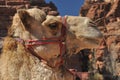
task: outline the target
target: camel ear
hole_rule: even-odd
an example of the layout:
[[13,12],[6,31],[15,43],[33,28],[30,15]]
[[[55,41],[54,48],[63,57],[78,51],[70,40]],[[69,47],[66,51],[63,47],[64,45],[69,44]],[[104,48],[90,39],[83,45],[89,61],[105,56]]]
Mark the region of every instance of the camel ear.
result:
[[31,21],[31,17],[29,13],[25,10],[23,9],[21,9],[17,11],[18,15],[22,22],[25,27],[29,27],[31,22],[29,21]]

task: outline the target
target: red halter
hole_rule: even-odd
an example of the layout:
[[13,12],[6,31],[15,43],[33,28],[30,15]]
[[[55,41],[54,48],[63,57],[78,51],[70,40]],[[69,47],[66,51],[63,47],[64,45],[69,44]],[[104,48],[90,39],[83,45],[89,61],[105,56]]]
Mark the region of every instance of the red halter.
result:
[[[63,18],[64,22],[64,24],[62,26],[61,31],[61,35],[59,37],[53,38],[43,38],[39,40],[28,40],[24,41],[25,43],[25,45],[29,51],[31,51],[32,54],[40,59],[44,60],[45,62],[46,60],[37,54],[32,47],[33,46],[39,45],[52,44],[59,44],[60,50],[60,54],[61,55],[57,56],[61,58],[61,61],[57,63],[56,62],[56,66],[62,64],[63,62],[62,55],[63,57],[63,55],[66,51],[66,46],[65,42],[66,36],[66,29],[65,22],[66,24],[65,18]],[[18,40],[17,38],[17,41],[21,42],[21,39]],[[23,40],[22,41],[23,43]]]

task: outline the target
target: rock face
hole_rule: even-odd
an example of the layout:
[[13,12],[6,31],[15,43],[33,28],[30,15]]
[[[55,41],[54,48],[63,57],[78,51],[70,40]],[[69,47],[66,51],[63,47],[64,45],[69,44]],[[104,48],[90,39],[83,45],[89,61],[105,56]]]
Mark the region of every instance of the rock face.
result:
[[[100,76],[104,78],[104,80],[117,80],[116,76],[117,77],[120,76],[120,0],[85,0],[84,4],[81,8],[80,12],[80,16],[86,16],[91,18],[91,19],[95,21],[98,26],[98,27],[104,35],[104,38],[99,49],[95,50],[94,58],[92,58],[93,62],[90,58],[90,62],[92,62],[92,67],[90,70],[94,72],[92,73],[99,73]],[[97,77],[98,79],[98,76],[99,75],[94,75],[95,79]],[[91,80],[93,80],[93,77],[91,77]]]

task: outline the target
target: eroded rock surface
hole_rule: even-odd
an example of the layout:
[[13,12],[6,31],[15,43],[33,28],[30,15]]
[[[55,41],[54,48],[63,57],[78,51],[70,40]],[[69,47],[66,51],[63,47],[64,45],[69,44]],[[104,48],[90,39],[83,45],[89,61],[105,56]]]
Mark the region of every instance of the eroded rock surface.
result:
[[[104,78],[104,80],[117,80],[116,76],[120,76],[120,66],[119,68],[120,64],[120,0],[85,0],[85,2],[83,6],[81,8],[80,12],[80,16],[85,16],[89,17],[95,21],[98,26],[98,27],[104,35],[104,39],[102,43],[101,44],[100,48],[97,50],[95,50],[95,52],[92,63],[93,64],[92,67],[92,71],[94,71],[94,73],[99,73],[100,76]],[[96,77],[98,77],[98,75],[93,76]]]

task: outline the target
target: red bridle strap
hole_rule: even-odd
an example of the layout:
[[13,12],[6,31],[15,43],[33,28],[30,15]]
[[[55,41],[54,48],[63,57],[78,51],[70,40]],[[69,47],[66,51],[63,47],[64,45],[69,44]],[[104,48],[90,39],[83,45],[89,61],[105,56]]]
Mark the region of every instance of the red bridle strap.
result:
[[65,55],[66,50],[66,46],[65,42],[66,38],[66,25],[65,27],[66,22],[66,18],[61,19],[64,20],[63,23],[61,31],[61,36],[57,37],[53,38],[55,37],[51,38],[43,38],[39,40],[27,40],[25,41],[25,45],[32,53],[34,55],[40,59],[40,58],[46,61],[45,59],[40,56],[37,55],[37,53],[35,53],[34,48],[33,50],[32,46],[40,45],[51,44],[59,44],[60,50],[60,54],[61,55],[57,56],[61,58],[61,61],[57,63],[56,62],[56,66],[62,64],[63,62],[63,58],[62,57],[64,53]]

